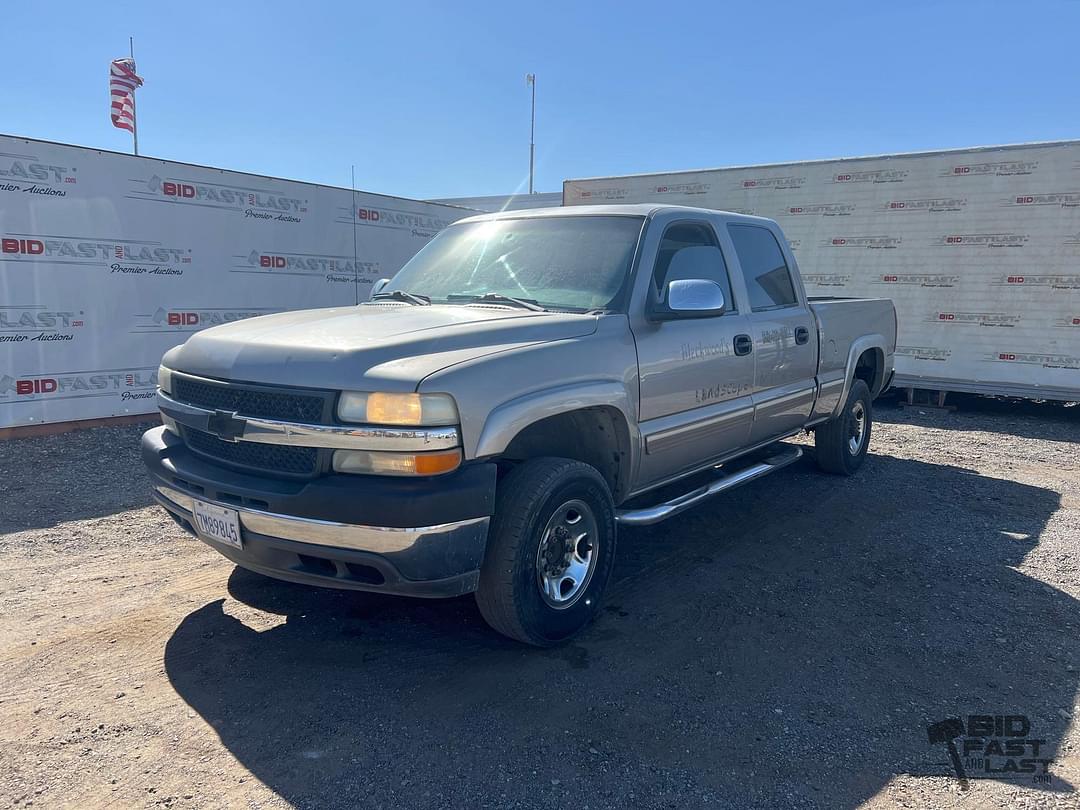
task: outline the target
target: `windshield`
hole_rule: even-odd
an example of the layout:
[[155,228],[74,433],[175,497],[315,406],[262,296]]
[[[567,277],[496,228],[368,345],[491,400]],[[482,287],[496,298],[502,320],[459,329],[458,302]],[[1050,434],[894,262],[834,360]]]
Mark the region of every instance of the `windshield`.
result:
[[617,216],[565,216],[496,220],[452,225],[441,232],[397,273],[387,288],[430,298],[432,303],[463,304],[487,294],[497,303],[499,295],[526,300],[549,309],[588,310],[612,307],[628,275],[644,218]]

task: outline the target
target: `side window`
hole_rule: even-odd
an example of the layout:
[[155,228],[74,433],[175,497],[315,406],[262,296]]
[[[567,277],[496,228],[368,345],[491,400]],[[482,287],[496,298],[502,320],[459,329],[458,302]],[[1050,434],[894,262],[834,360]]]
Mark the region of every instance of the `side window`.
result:
[[743,273],[753,311],[758,311],[786,307],[798,304],[790,273],[782,252],[773,234],[767,229],[757,226],[732,224],[728,226]]
[[686,248],[705,246],[715,248],[716,261],[704,266],[697,263],[691,274],[684,277],[704,278],[715,281],[722,289],[727,306],[727,314],[734,312],[736,308],[725,262],[712,228],[704,223],[678,223],[667,227],[660,244],[653,275],[657,290],[662,293],[666,284],[684,276],[669,273],[669,268],[676,253]]

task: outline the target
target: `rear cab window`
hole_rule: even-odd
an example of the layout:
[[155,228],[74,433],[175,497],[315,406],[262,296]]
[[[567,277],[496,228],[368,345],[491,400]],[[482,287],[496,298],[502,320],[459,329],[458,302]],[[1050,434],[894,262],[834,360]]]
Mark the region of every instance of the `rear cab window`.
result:
[[760,226],[729,223],[728,228],[742,270],[750,301],[751,309],[755,312],[797,306],[798,301],[790,271],[778,242],[771,231]]

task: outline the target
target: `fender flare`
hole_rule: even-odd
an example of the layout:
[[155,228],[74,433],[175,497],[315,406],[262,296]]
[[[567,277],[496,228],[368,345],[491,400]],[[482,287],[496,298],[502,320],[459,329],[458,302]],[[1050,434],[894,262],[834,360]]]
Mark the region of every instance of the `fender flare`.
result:
[[571,384],[530,393],[500,404],[487,415],[472,457],[479,458],[496,456],[503,452],[520,432],[532,424],[546,418],[573,411],[596,407],[614,408],[622,414],[629,432],[631,476],[636,473],[641,440],[634,407],[625,385],[620,382],[602,380]]
[[[833,417],[839,416],[846,402],[855,377],[856,365],[859,357],[867,350],[877,349],[881,352],[883,365],[889,355],[886,350],[887,342],[883,335],[874,333],[857,338],[850,346],[846,368],[844,386],[840,397],[831,415]],[[883,383],[889,372],[883,367],[881,371],[881,379]],[[872,397],[881,392],[871,392]]]

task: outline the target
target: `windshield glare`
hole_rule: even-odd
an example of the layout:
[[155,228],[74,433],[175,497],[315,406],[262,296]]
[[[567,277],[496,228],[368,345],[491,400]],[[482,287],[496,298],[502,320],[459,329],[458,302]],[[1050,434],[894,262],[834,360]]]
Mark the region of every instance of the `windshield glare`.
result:
[[621,216],[570,216],[496,220],[452,225],[441,232],[399,271],[387,288],[430,297],[432,303],[468,304],[468,297],[495,294],[533,301],[546,308],[584,311],[612,307],[628,274],[644,218]]

